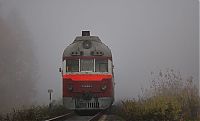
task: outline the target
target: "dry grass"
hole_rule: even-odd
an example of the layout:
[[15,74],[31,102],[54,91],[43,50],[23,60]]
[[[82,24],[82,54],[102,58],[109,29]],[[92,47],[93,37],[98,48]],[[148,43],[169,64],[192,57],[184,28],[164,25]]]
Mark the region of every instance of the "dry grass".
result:
[[0,115],[0,121],[41,121],[55,116],[63,114],[69,112],[68,110],[61,105],[53,105],[51,109],[47,106],[33,106],[27,109],[19,110],[15,110],[15,108],[12,112],[2,115]]
[[198,93],[198,89],[194,86],[193,82],[193,78],[187,79],[182,79],[181,74],[176,72],[173,70],[168,70],[164,72],[159,72],[159,74],[155,75],[152,74],[153,78],[151,80],[151,84],[150,88],[145,91],[143,91],[143,94],[139,96],[139,99],[135,100],[136,99],[123,101],[121,105],[119,105],[118,111],[121,116],[127,120],[132,121],[187,121],[196,121],[200,120],[199,116],[200,100]]

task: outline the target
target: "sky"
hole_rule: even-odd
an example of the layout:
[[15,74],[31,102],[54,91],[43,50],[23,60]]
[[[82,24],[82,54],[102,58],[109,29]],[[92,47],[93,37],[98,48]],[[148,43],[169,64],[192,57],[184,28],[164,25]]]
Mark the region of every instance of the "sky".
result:
[[48,89],[53,89],[53,99],[61,99],[62,93],[62,82],[61,75],[58,70],[62,63],[62,55],[65,48],[74,40],[76,36],[80,36],[82,30],[91,30],[91,35],[98,36],[111,50],[113,55],[115,79],[116,84],[115,91],[116,100],[120,100],[126,98],[136,98],[141,91],[141,87],[148,86],[149,79],[151,78],[151,72],[157,72],[169,68],[179,72],[185,77],[193,76],[198,85],[199,69],[199,0],[98,0],[27,0],[0,0],[0,14],[4,19],[8,19],[11,13],[15,13],[25,26],[30,38],[33,42],[34,50],[37,60],[39,77],[36,83],[37,94],[34,98],[35,101],[39,103],[48,103]]

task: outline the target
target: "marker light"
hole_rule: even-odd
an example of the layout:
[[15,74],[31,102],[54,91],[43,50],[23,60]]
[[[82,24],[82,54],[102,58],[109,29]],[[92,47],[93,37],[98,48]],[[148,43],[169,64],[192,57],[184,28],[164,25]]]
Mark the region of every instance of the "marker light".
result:
[[104,84],[101,86],[101,90],[104,91],[107,89],[107,85],[105,84]]
[[71,91],[73,90],[73,85],[68,85],[68,90]]

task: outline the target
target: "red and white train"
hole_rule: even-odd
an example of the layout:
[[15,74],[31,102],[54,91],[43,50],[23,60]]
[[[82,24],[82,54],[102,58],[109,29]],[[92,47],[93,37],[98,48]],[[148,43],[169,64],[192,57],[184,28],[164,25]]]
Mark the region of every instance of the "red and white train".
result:
[[112,54],[110,49],[103,43],[101,41],[98,36],[90,36],[90,31],[82,31],[82,36],[77,36],[73,42],[64,50],[62,64],[63,92],[63,105],[69,109],[78,111],[87,110],[100,110],[108,108],[111,106],[114,100],[114,78],[113,67]]

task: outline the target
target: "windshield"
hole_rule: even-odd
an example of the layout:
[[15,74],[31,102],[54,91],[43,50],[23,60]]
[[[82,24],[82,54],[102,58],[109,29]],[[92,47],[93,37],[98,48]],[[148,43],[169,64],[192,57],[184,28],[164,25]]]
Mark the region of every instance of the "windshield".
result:
[[79,60],[77,59],[75,60],[66,60],[66,71],[69,72],[79,72]]
[[83,72],[108,72],[108,60],[106,59],[68,59],[70,60],[66,60],[66,72],[80,72],[78,71]]
[[106,60],[96,60],[95,63],[95,68],[96,72],[108,72],[108,61]]
[[81,71],[94,71],[94,60],[92,59],[81,59],[81,65],[80,63],[81,67]]

